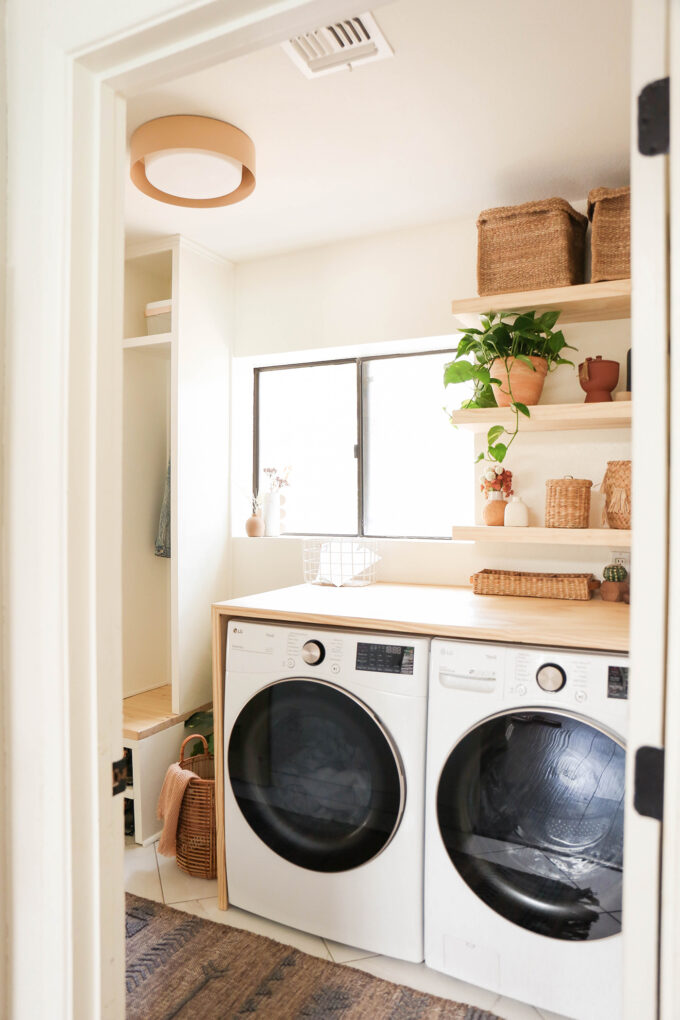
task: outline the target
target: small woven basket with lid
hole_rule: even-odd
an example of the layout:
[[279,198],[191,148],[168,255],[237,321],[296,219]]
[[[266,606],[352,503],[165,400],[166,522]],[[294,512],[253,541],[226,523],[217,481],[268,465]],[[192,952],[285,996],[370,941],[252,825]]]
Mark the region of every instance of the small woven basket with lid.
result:
[[[204,736],[196,734],[186,737],[181,746],[179,766],[196,774],[196,778],[190,780],[185,789],[177,827],[176,842],[176,863],[181,870],[195,877],[210,879],[216,878],[216,833],[214,756],[208,753],[208,745]],[[184,759],[184,751],[187,744],[197,740],[203,741],[204,753]]]
[[588,222],[586,217],[579,213],[563,198],[551,198],[515,206],[493,208],[481,212],[477,220],[478,236],[477,282],[479,296],[508,292],[568,286],[584,282],[585,236]]
[[546,496],[545,527],[550,528],[587,528],[589,524],[591,480],[583,479],[576,479],[568,476],[561,479],[550,479],[546,481]]
[[588,197],[588,215],[592,222],[591,251],[592,257],[591,282],[597,282],[629,278],[631,274],[630,263],[630,187],[615,188],[598,188],[590,191]]

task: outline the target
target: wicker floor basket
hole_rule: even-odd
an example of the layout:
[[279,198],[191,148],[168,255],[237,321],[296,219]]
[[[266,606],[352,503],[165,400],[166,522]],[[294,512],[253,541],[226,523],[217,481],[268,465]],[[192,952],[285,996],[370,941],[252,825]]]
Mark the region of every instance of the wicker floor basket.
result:
[[[180,751],[179,767],[195,772],[196,778],[189,781],[185,790],[178,822],[176,840],[176,863],[181,870],[195,877],[210,879],[216,878],[216,833],[214,763],[214,756],[208,753],[208,743],[201,734],[188,736],[183,742]],[[200,739],[204,746],[204,753],[184,759],[184,751],[187,744]]]
[[600,188],[592,190],[588,196],[588,214],[592,222],[591,251],[592,257],[591,282],[597,282],[629,278],[631,274],[630,265],[630,187],[625,187],[616,189]]
[[564,199],[552,198],[516,206],[489,209],[482,212],[477,221],[478,239],[477,283],[479,295],[567,286],[584,283],[584,259],[587,218],[576,211]]
[[613,529],[622,530],[631,529],[631,460],[609,461],[602,484],[602,490],[605,500],[603,511],[603,522]]
[[522,572],[486,569],[476,573],[470,578],[474,594],[489,595],[518,596],[572,600],[589,600],[593,591],[598,588],[600,583],[592,574],[557,574]]
[[545,527],[550,528],[567,528],[572,529],[587,528],[589,524],[590,508],[590,492],[592,485],[592,481],[585,479],[576,479],[569,477],[559,479],[550,479],[546,481],[546,494]]

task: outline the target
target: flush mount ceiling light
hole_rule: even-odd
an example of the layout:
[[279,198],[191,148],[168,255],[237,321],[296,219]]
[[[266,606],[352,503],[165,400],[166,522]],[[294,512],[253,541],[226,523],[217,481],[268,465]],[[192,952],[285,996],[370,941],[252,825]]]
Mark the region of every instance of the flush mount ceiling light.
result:
[[189,115],[174,115],[151,120],[137,128],[131,138],[130,176],[133,182],[142,192],[159,201],[174,205],[197,208],[210,208],[236,203],[247,197],[255,188],[255,150],[252,140],[243,132],[231,124],[209,117]]

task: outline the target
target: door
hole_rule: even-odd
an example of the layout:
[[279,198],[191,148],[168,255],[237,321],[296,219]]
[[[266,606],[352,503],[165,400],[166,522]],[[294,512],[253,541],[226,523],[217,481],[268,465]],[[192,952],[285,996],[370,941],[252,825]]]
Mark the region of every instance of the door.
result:
[[441,837],[452,863],[471,890],[493,910],[519,927],[540,935],[568,941],[588,941],[607,937],[621,932],[625,750],[621,741],[590,721],[567,712],[540,710],[503,712],[478,724],[454,746],[442,770],[437,791],[437,818]]
[[356,697],[328,682],[305,679],[286,679],[263,688],[243,707],[231,731],[228,748],[228,777],[239,808],[253,831],[278,855],[301,867],[326,873],[346,871],[366,863],[383,851],[396,833],[404,810],[406,793],[403,769],[399,754],[387,730],[369,708]]

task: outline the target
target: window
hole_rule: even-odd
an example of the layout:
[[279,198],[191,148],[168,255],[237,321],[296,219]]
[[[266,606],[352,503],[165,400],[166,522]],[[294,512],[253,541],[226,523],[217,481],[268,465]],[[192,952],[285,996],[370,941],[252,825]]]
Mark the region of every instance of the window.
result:
[[286,488],[282,531],[291,534],[338,534],[382,537],[449,538],[452,525],[472,522],[473,516],[473,438],[470,433],[452,428],[443,407],[455,405],[456,396],[443,389],[443,368],[453,355],[451,351],[421,354],[384,356],[255,370],[254,486],[267,491],[266,468],[290,469],[290,486]]

